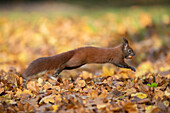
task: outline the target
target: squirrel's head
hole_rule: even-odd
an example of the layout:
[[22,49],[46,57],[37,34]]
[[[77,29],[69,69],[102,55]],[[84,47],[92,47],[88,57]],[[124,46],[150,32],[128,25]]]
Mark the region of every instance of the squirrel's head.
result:
[[128,59],[132,59],[132,58],[135,54],[135,53],[131,47],[129,46],[128,41],[126,38],[123,38],[123,46],[122,50],[123,52],[124,58]]

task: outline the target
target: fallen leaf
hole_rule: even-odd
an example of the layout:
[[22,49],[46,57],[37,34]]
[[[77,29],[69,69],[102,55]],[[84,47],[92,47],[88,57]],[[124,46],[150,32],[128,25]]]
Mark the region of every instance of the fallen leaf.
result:
[[48,96],[47,96],[41,99],[39,103],[40,104],[44,103],[43,102],[47,104],[50,102],[53,103],[55,102],[54,97],[54,95],[50,95]]
[[136,89],[134,88],[129,88],[131,89],[127,89],[125,92],[127,93],[124,95],[130,95],[134,93],[136,93]]
[[43,87],[45,91],[46,90],[50,88],[52,88],[52,84],[51,84],[47,82],[46,82]]
[[27,83],[27,88],[31,91],[37,92],[38,93],[40,91],[38,85],[37,87],[37,83],[35,81],[31,81]]
[[41,86],[43,85],[44,80],[42,78],[38,78],[38,85]]
[[81,77],[86,80],[88,78],[92,78],[94,76],[92,74],[86,71],[83,71],[81,75],[80,73],[80,77]]
[[137,97],[141,99],[147,98],[147,95],[141,92],[135,94],[131,94],[132,97],[136,96]]
[[4,88],[0,88],[0,94],[4,92]]
[[30,95],[32,98],[33,95],[30,90],[24,89],[23,91],[19,89],[17,89],[17,91],[15,95],[16,96],[20,98],[21,95],[26,96],[26,95]]
[[61,102],[62,98],[60,94],[56,95],[52,95],[46,96],[39,101],[39,104],[42,104],[43,102],[47,104],[52,103],[56,103]]
[[59,106],[60,105],[52,105],[53,111],[54,112],[56,112],[58,110]]
[[137,110],[137,106],[133,103],[126,103],[123,107],[125,111],[129,112],[130,113],[138,113]]
[[151,101],[149,98],[140,99],[138,98],[134,98],[136,99],[133,99],[130,101],[138,104],[144,104]]
[[102,109],[107,107],[109,105],[105,103],[101,104],[97,104],[97,109]]
[[170,97],[170,92],[166,91],[165,90],[165,94],[169,99]]
[[87,83],[83,80],[79,80],[78,79],[77,84],[79,87],[84,87],[86,84]]
[[170,103],[170,102],[166,100],[167,101],[163,101],[163,104],[167,107],[169,107]]
[[150,105],[145,107],[145,112],[147,113],[151,113],[153,109],[157,108],[157,106],[154,106]]

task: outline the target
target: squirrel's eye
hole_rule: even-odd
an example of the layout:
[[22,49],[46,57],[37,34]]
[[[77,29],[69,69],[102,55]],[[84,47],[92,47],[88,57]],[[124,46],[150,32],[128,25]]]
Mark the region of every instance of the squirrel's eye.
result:
[[128,52],[131,53],[133,51],[130,49],[128,49]]

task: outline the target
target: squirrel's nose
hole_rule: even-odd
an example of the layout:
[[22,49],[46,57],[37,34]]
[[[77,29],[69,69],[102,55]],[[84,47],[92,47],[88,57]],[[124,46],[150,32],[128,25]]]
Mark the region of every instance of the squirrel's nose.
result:
[[134,51],[133,53],[133,57],[135,55]]

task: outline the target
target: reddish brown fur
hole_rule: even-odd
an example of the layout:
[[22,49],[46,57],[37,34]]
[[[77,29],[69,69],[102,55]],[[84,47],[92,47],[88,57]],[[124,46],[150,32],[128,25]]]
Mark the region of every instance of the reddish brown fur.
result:
[[27,76],[31,76],[43,71],[48,70],[53,70],[58,68],[58,67],[66,62],[73,56],[74,52],[73,50],[71,51],[70,51],[56,55],[55,56],[45,57],[39,58],[33,61],[28,67],[23,74],[24,78],[29,77]]
[[[56,76],[63,70],[68,69],[72,69],[77,68],[85,64],[92,63],[110,63],[115,65],[119,67],[125,68],[129,68],[134,71],[136,70],[134,68],[127,65],[124,61],[125,55],[128,56],[128,52],[127,52],[129,48],[131,49],[128,44],[128,40],[124,39],[124,43],[117,46],[113,48],[108,48],[90,47],[83,47],[73,50],[63,53],[59,54],[54,56],[46,57],[39,58],[33,61],[28,67],[25,71],[23,75],[24,77],[25,78],[29,76],[31,76],[43,71],[48,70],[52,70],[57,69]],[[135,54],[132,49],[131,55],[132,54],[135,55]],[[125,47],[126,44],[126,49]]]

